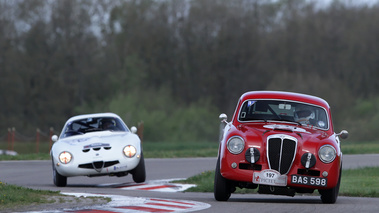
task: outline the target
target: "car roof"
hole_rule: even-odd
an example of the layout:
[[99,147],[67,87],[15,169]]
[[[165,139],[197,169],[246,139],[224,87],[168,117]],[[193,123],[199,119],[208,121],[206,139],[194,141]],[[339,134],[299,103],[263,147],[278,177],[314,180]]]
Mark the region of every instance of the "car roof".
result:
[[251,91],[243,94],[240,99],[240,100],[242,104],[245,100],[254,99],[271,99],[286,100],[290,100],[300,102],[308,103],[321,106],[328,110],[330,108],[328,103],[323,99],[315,96],[304,94],[292,92],[274,91]]
[[68,123],[72,121],[77,120],[89,118],[107,117],[114,117],[119,119],[122,120],[117,114],[108,112],[106,113],[97,113],[87,114],[77,115],[72,117],[68,119],[66,123]]

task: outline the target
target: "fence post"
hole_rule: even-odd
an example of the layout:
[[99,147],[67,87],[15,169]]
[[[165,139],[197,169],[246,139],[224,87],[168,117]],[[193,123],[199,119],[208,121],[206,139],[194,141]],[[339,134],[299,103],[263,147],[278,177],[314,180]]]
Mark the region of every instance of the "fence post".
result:
[[12,137],[11,128],[8,128],[8,131],[7,144],[8,142],[7,146],[8,144],[7,150],[10,150],[11,148],[11,142],[12,138],[11,140]]
[[16,131],[15,127],[12,127],[11,143],[11,151],[14,151],[14,147],[15,137],[15,131]]
[[50,149],[48,150],[51,150],[52,144],[52,137],[54,132],[54,128],[52,127],[50,127],[49,138],[50,145]]
[[36,153],[39,153],[39,149],[40,135],[40,130],[38,127],[36,130]]
[[138,123],[137,134],[139,137],[141,141],[142,144],[143,140],[143,135],[144,125],[143,121],[142,121]]

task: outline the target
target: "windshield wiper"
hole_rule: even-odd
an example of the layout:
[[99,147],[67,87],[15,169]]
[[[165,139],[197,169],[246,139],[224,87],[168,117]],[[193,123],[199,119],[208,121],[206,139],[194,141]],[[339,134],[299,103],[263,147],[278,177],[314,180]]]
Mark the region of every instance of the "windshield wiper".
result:
[[303,125],[299,122],[287,119],[278,119],[275,121],[283,121],[288,122],[295,123],[300,126],[301,126]]
[[266,124],[268,120],[266,119],[250,119],[247,121],[264,121]]

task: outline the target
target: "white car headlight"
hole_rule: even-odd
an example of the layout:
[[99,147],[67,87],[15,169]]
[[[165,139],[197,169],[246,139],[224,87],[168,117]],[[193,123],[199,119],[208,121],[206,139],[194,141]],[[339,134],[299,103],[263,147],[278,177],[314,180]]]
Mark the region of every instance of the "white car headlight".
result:
[[123,152],[125,156],[130,158],[135,156],[135,155],[137,152],[136,148],[134,146],[130,145],[129,145],[125,147],[124,146]]
[[334,147],[330,145],[325,145],[321,147],[318,153],[319,155],[320,160],[325,163],[331,163],[336,157],[336,151]]
[[66,151],[63,152],[62,151],[59,155],[59,158],[60,162],[64,164],[68,164],[72,159],[72,157],[71,153],[70,153]]
[[227,149],[233,154],[239,154],[243,151],[245,144],[244,140],[240,137],[238,136],[234,136],[230,138],[227,143]]

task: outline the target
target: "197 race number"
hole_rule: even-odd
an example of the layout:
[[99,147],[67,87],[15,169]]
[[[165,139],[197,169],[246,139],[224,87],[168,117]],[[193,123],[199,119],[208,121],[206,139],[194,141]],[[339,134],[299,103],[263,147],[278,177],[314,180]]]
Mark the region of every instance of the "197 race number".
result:
[[313,186],[317,186],[326,187],[327,185],[327,178],[312,177],[306,176],[295,175],[291,175],[291,183],[296,184],[308,185]]

